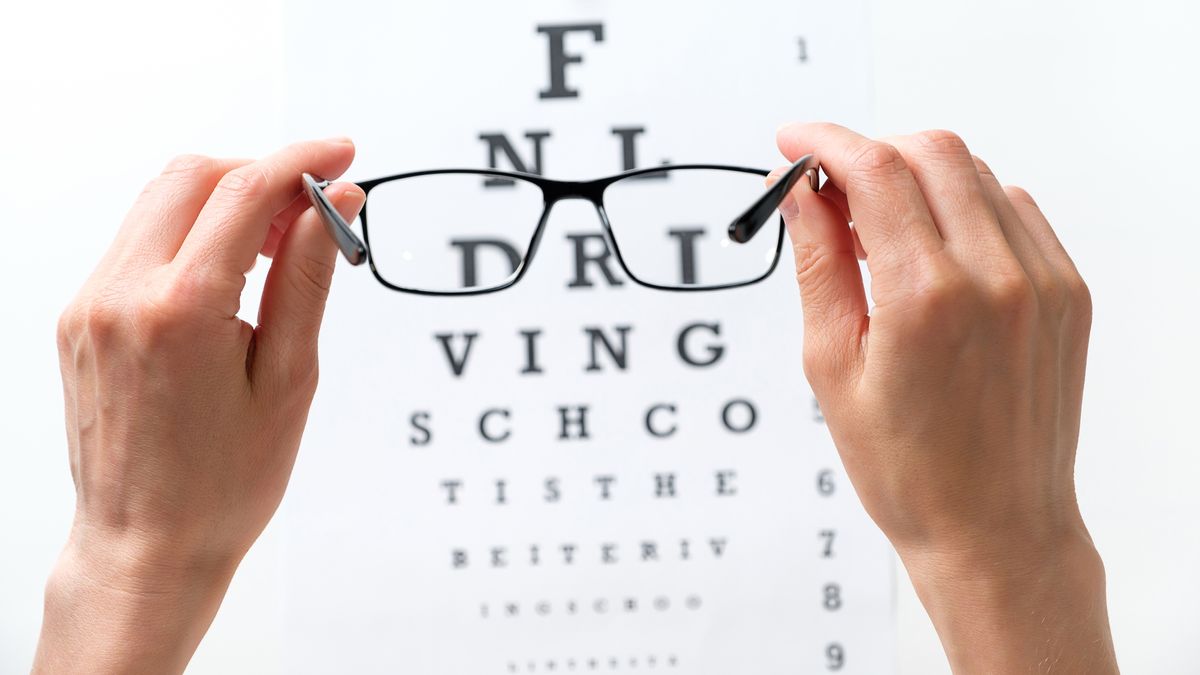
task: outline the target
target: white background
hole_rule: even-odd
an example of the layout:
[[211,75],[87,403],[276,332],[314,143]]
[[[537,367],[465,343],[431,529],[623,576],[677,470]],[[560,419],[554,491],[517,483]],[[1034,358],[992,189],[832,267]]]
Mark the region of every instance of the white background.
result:
[[[748,289],[670,296],[628,284],[569,290],[571,247],[564,236],[598,227],[595,209],[583,201],[555,204],[534,262],[520,284],[500,294],[450,300],[393,294],[356,269],[340,275],[332,291],[321,338],[325,358],[316,414],[309,422],[282,524],[285,613],[261,621],[284,624],[282,671],[292,673],[498,673],[514,662],[526,671],[602,654],[629,668],[628,658],[677,660],[676,673],[726,675],[753,665],[755,675],[793,674],[826,667],[830,642],[844,646],[844,675],[894,673],[891,550],[849,489],[820,497],[813,478],[837,459],[826,428],[804,414],[811,406],[794,337],[803,331],[789,259],[771,279]],[[713,161],[768,167],[780,163],[770,140],[783,110],[867,125],[870,94],[864,1],[756,0],[693,12],[694,0],[524,0],[519,4],[477,4],[467,25],[460,4],[382,7],[374,0],[340,0],[340,16],[329,17],[321,0],[295,0],[287,4],[288,130],[296,136],[324,135],[333,124],[360,142],[352,175],[368,177],[431,166],[477,165],[486,158],[479,131],[548,129],[541,166],[547,175],[583,179],[621,167],[610,127],[632,123],[646,130],[638,143],[638,163]],[[658,593],[668,596],[683,591],[703,594],[701,611],[616,613],[480,619],[476,601]],[[655,564],[588,565],[592,542],[714,533],[731,537],[721,560],[661,560]],[[605,41],[567,40],[567,50],[587,56],[570,74],[579,99],[542,101],[535,93],[546,84],[546,42],[534,26],[603,21]],[[584,372],[580,326],[631,325],[629,371]],[[712,368],[690,368],[673,355],[674,331],[695,320],[718,321],[729,348]],[[505,570],[480,565],[481,546],[569,541],[580,547],[576,565],[522,565],[511,546]],[[480,334],[462,377],[452,377],[431,334],[469,329]],[[661,398],[677,406],[679,430],[671,439],[646,438],[637,425],[647,405]],[[745,436],[723,431],[716,412],[732,395],[754,400],[761,422]],[[513,438],[501,444],[479,443],[474,416],[495,404],[510,408]],[[555,441],[555,406],[589,403],[589,440]],[[518,376],[516,329],[542,329],[538,352],[544,373]],[[679,475],[680,500],[659,500],[639,487],[650,473],[669,469]],[[721,206],[687,195],[705,214],[692,221],[676,207],[639,209],[638,218],[660,216],[672,223],[708,222]],[[737,497],[714,499],[696,479],[725,468],[737,470]],[[433,432],[430,446],[408,447],[407,414],[428,409]],[[310,96],[309,82],[336,81],[357,91],[353,104]],[[576,487],[608,471],[617,478],[613,498],[602,503]],[[373,203],[371,243],[384,263],[389,222]],[[547,474],[560,478],[564,497],[552,505],[540,501],[535,488]],[[822,560],[811,542],[824,527],[836,530],[837,554]],[[351,53],[359,67],[347,73],[336,60],[314,59],[307,45],[319,42],[325,54]],[[460,503],[450,507],[435,486],[448,477],[464,481]],[[481,487],[498,477],[507,480],[508,504],[497,507]],[[796,35],[805,34],[826,60],[798,62]],[[450,570],[442,549],[463,546],[473,563]],[[823,608],[822,587],[834,582],[845,601],[835,612]],[[608,213],[618,228],[622,211],[608,198]],[[452,224],[468,216],[470,201],[454,210]]]
[[[1079,500],[1108,569],[1110,610],[1119,658],[1126,672],[1195,672],[1200,665],[1200,525],[1200,451],[1193,424],[1200,370],[1194,346],[1199,327],[1193,305],[1200,282],[1192,257],[1200,238],[1192,200],[1200,174],[1196,73],[1200,47],[1194,39],[1200,9],[1186,2],[1100,3],[1013,2],[987,7],[961,2],[875,3],[872,30],[877,135],[941,126],[957,130],[1005,181],[1023,185],[1038,198],[1091,285],[1096,309],[1078,472]],[[4,297],[0,378],[0,673],[27,670],[39,626],[42,584],[69,526],[73,496],[65,458],[53,331],[56,317],[88,273],[143,184],[175,153],[262,155],[284,140],[277,123],[284,84],[282,3],[211,2],[189,8],[150,2],[66,5],[6,4],[0,31],[0,191],[6,244],[0,253],[0,286]],[[269,579],[279,547],[276,529],[270,527],[235,579],[225,605],[197,655],[192,672],[255,672],[276,661],[278,628],[260,620],[284,600]],[[945,672],[937,639],[903,578],[898,599],[901,673]],[[323,82],[313,95],[354,97],[336,81]],[[312,58],[340,60],[315,44]]]

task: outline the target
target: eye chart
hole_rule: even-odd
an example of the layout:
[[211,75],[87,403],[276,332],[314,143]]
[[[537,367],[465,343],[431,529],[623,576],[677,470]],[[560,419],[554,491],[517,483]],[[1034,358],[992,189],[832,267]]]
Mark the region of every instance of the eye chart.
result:
[[[396,293],[378,284],[368,269],[339,263],[322,336],[322,381],[286,507],[286,673],[514,673],[886,673],[894,670],[891,552],[856,500],[801,370],[801,310],[787,244],[778,270],[761,285],[710,293],[674,293],[640,288],[611,260],[594,207],[583,201],[556,204],[531,269],[515,288],[478,297],[432,298]],[[360,148],[350,179],[456,166],[521,170],[565,180],[590,179],[637,167],[693,162],[773,168],[784,163],[774,147],[774,130],[786,121],[827,119],[862,128],[867,123],[869,84],[865,3],[620,1],[324,3],[306,0],[288,3],[289,132],[295,137],[349,133]]]

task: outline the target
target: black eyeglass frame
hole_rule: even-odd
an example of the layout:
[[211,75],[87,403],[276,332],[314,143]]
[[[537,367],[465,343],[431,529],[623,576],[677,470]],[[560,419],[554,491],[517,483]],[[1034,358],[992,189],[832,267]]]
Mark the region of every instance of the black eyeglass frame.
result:
[[[536,185],[543,193],[543,210],[526,252],[514,274],[501,285],[450,291],[431,290],[399,286],[388,281],[377,268],[370,246],[368,211],[365,205],[359,216],[362,223],[363,237],[359,238],[322,191],[331,183],[303,173],[304,191],[321,217],[327,230],[348,262],[357,266],[366,261],[377,280],[390,290],[428,296],[469,296],[497,292],[511,287],[522,279],[534,257],[554,205],[565,199],[583,199],[592,203],[600,218],[605,238],[625,274],[636,283],[647,288],[669,291],[713,291],[744,287],[761,282],[773,273],[781,255],[784,230],[781,220],[775,251],[768,269],[761,275],[753,279],[725,284],[671,286],[649,282],[639,278],[626,265],[603,204],[604,190],[618,181],[670,170],[718,170],[767,176],[769,172],[761,169],[717,164],[682,164],[630,170],[607,177],[586,181],[565,181],[550,179],[536,174],[488,169],[435,169],[397,174],[355,183],[366,193],[368,204],[371,190],[383,183],[429,175],[460,174],[524,181]],[[800,158],[770,187],[728,226],[728,235],[735,243],[747,243],[761,230],[787,194],[801,177],[806,177],[812,190],[819,191],[819,166],[812,154]]]

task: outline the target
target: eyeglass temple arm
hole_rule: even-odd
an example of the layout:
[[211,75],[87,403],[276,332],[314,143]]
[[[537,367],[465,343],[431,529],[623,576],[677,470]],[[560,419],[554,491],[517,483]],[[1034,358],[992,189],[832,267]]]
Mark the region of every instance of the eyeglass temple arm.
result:
[[794,163],[790,169],[740,216],[728,226],[728,237],[736,243],[748,243],[766,223],[779,206],[784,198],[802,176],[808,179],[810,188],[815,192],[819,189],[819,166],[814,156],[810,154],[802,157]]
[[321,217],[327,231],[337,244],[345,259],[353,265],[359,265],[366,261],[366,247],[333,205],[323,190],[330,185],[330,181],[318,179],[307,173],[303,173],[304,192],[315,209]]

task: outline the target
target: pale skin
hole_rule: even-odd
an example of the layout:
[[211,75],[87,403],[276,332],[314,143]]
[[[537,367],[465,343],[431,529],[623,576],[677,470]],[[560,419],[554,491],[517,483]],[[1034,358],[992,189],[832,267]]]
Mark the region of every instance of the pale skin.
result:
[[[832,124],[794,124],[781,127],[776,141],[787,159],[815,152],[829,179],[818,195],[801,182],[781,207],[796,256],[804,327],[804,369],[855,489],[870,515],[895,547],[957,673],[1117,673],[1107,615],[1103,566],[1078,510],[1073,479],[1091,309],[1087,288],[1035,201],[1020,188],[1005,187],[956,135],[941,131],[874,141]],[[272,517],[286,489],[317,382],[317,339],[337,250],[301,196],[301,171],[334,179],[349,167],[355,149],[346,139],[298,143],[258,162],[182,157],[145,188],[100,265],[63,315],[58,331],[71,471],[77,488],[76,514],[68,541],[49,580],[34,672],[182,672],[211,623],[238,564]],[[246,274],[260,253],[273,258],[255,327],[236,318]],[[349,221],[365,198],[353,184],[336,183],[325,192]],[[869,299],[859,266],[862,257],[870,271]]]

